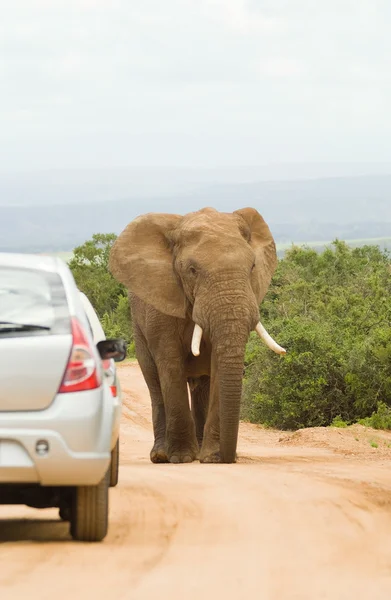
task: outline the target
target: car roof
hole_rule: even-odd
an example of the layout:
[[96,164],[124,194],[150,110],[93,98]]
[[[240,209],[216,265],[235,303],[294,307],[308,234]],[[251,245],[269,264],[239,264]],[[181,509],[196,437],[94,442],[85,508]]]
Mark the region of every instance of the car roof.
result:
[[0,252],[0,266],[5,266],[9,267],[37,269],[46,271],[57,272],[61,270],[62,262],[59,258],[51,256],[22,253],[16,253]]
[[57,273],[61,278],[65,288],[69,310],[72,315],[76,315],[92,328],[91,334],[95,344],[106,339],[101,323],[92,305],[87,296],[78,289],[71,271],[67,263],[58,257],[26,253],[16,253],[0,252],[0,267],[9,267],[41,270],[46,272]]
[[68,307],[71,315],[74,315],[88,323],[86,312],[83,307],[73,275],[67,263],[59,257],[26,253],[12,253],[0,252],[0,267],[38,270],[44,272],[57,274],[62,280],[67,298]]

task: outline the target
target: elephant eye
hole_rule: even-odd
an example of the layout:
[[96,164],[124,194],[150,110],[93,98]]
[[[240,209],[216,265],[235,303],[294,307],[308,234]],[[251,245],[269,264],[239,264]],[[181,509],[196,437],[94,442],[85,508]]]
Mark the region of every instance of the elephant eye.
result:
[[255,267],[255,261],[252,266],[251,271],[253,271]]
[[197,272],[195,267],[194,266],[190,266],[189,268],[189,272],[193,275],[196,275]]

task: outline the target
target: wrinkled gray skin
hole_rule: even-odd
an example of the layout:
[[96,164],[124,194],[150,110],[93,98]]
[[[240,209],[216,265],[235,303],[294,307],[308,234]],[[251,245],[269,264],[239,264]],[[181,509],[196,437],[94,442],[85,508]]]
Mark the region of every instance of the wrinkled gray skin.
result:
[[[277,262],[275,244],[269,229],[260,214],[254,208],[246,208],[230,213],[222,213],[208,208],[183,216],[171,214],[146,214],[132,221],[118,237],[111,251],[109,267],[115,278],[129,289],[137,357],[151,396],[155,440],[150,456],[152,462],[184,463],[199,458],[201,462],[236,462],[236,456],[245,347],[250,333],[259,321],[259,305],[268,289]],[[203,333],[199,358],[191,354],[191,341],[195,323],[202,327]],[[191,410],[188,397],[188,383],[191,391]]]

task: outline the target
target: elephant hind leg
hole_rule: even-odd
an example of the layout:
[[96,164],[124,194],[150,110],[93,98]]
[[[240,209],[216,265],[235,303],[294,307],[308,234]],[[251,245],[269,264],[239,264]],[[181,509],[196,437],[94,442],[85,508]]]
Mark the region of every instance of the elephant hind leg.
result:
[[196,430],[196,435],[199,446],[201,449],[204,435],[204,429],[208,413],[210,389],[210,377],[207,375],[196,378],[189,378],[188,380],[191,397],[191,410],[195,424]]
[[166,448],[166,416],[164,402],[157,368],[154,360],[150,353],[145,339],[141,331],[135,326],[134,331],[134,335],[136,350],[138,361],[150,394],[152,409],[152,414],[154,437],[154,444],[150,453],[150,460],[154,463],[168,463],[168,458]]

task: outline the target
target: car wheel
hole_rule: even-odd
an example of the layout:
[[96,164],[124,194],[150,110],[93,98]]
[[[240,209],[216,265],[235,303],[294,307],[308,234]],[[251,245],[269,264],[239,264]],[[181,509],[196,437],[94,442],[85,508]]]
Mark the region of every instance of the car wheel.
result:
[[107,534],[108,528],[109,491],[110,469],[108,469],[105,476],[97,486],[84,486],[76,487],[74,493],[71,515],[70,533],[74,540],[89,542],[95,542],[102,541]]
[[118,438],[115,446],[111,452],[110,478],[110,487],[114,487],[118,484],[119,474],[119,438]]

